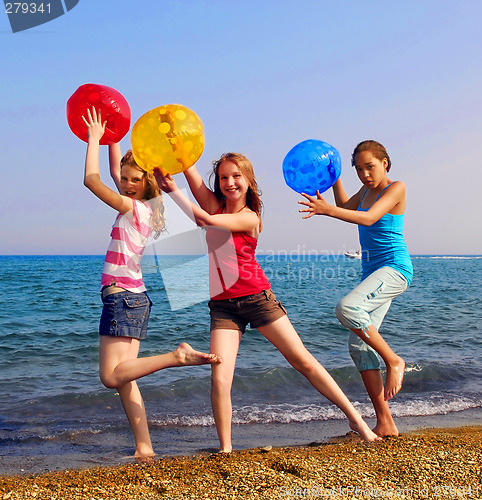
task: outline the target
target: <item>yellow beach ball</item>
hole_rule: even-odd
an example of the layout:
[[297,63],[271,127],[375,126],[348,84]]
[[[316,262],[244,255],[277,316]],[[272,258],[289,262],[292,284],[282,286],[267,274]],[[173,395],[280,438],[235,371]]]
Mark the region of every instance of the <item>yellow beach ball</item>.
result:
[[134,125],[131,134],[131,146],[137,164],[146,171],[151,172],[158,166],[163,172],[173,175],[188,169],[200,158],[204,148],[204,128],[201,120],[192,110],[184,106],[176,104],[169,104],[152,109],[139,118]]

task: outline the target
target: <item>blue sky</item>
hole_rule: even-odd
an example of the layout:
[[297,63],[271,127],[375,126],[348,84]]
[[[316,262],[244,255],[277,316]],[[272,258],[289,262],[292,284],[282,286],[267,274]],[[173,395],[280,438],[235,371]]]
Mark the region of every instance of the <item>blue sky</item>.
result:
[[[349,162],[354,146],[363,139],[377,139],[386,146],[393,162],[391,177],[407,183],[408,202],[405,223],[406,240],[411,254],[482,254],[482,243],[479,202],[482,161],[482,36],[480,32],[481,1],[424,0],[397,2],[376,1],[272,0],[186,0],[182,1],[83,0],[67,14],[37,28],[12,34],[6,14],[0,15],[0,34],[2,70],[0,112],[4,156],[0,254],[104,254],[114,214],[81,184],[86,145],[72,134],[65,119],[65,102],[80,85],[91,82],[115,87],[128,99],[134,121],[151,108],[170,103],[180,103],[193,109],[205,123],[206,147],[197,167],[206,175],[212,161],[225,151],[241,151],[252,160],[263,194],[265,207],[264,226],[259,245],[260,251],[339,251],[358,248],[356,226],[322,217],[301,221],[296,201],[301,197],[286,186],[280,169],[284,156],[296,143],[313,137],[337,146],[342,158],[342,177],[347,192],[354,193],[360,184]],[[105,150],[101,157],[104,179],[108,180]],[[129,147],[129,134],[121,141],[123,151]]]

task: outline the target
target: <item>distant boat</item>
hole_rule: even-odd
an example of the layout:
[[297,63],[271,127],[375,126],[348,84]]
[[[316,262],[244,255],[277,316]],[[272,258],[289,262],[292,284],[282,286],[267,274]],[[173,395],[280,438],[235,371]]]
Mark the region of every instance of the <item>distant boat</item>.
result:
[[356,259],[360,259],[362,258],[362,254],[360,250],[355,251],[357,252],[345,252],[345,256],[349,258]]

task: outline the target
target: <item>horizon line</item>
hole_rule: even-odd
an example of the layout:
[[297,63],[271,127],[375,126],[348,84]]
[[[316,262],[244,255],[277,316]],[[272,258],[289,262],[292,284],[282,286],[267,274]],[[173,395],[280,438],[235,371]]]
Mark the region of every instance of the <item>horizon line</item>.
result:
[[[105,257],[105,254],[0,254],[0,257]],[[410,254],[411,257],[425,257],[429,256],[434,257],[482,257],[482,254],[463,254],[459,253],[447,254],[417,253],[419,254]],[[316,255],[303,253],[292,253],[293,256],[298,255],[302,255],[306,257],[317,257],[321,256],[326,257],[332,256],[335,257],[345,256],[345,253],[338,253],[322,254],[320,250],[320,255]],[[156,254],[157,257],[198,257],[208,255],[206,254],[179,254]],[[272,257],[277,256],[277,254],[267,253],[256,253],[256,256],[262,257],[267,256]],[[147,254],[144,257],[154,256],[155,255]],[[283,254],[279,257],[287,256]],[[280,250],[277,252],[285,252]]]

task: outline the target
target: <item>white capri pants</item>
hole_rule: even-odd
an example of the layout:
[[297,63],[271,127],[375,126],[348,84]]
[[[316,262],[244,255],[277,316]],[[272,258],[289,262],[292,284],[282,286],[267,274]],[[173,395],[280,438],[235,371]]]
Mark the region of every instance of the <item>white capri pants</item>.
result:
[[[340,322],[349,329],[358,329],[364,331],[372,324],[378,331],[394,297],[395,298],[408,288],[408,281],[400,272],[388,266],[378,269],[361,282],[358,286],[337,303],[336,314]],[[349,353],[355,365],[359,371],[380,369],[380,362],[377,352],[367,344],[354,332],[350,332],[348,340]]]

